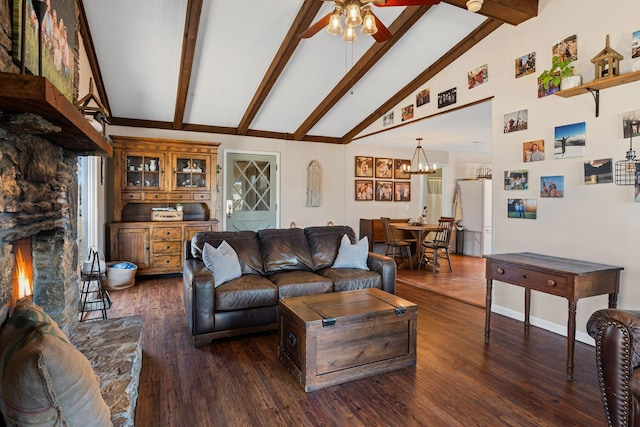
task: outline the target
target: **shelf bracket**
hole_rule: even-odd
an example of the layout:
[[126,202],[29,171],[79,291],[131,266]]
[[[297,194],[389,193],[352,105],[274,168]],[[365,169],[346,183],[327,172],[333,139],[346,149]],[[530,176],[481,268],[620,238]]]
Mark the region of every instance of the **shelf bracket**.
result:
[[590,92],[592,95],[594,99],[595,103],[595,117],[599,117],[599,100],[600,100],[599,96],[600,90],[596,89],[588,88],[585,89]]

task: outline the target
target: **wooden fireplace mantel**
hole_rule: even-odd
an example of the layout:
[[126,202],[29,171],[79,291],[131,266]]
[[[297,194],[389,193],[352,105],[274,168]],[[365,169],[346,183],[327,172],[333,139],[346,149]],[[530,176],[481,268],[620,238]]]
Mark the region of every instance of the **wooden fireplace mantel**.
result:
[[73,151],[77,151],[85,154],[112,157],[113,151],[111,144],[97,132],[79,111],[51,82],[44,77],[11,73],[0,73],[0,111],[7,113],[33,113],[41,116],[53,124],[61,128],[62,132],[43,135],[46,139],[63,148]]

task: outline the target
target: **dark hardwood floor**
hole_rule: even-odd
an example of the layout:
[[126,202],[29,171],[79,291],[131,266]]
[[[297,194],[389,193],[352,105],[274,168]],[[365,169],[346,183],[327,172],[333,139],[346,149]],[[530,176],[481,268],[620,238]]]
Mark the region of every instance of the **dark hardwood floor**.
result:
[[186,324],[182,299],[181,278],[138,280],[136,287],[111,293],[113,305],[109,313],[110,318],[140,313],[143,319],[143,362],[136,415],[136,426],[538,426],[606,426],[597,383],[593,348],[581,343],[576,344],[574,382],[565,381],[566,338],[532,326],[530,336],[524,337],[522,323],[493,313],[491,343],[484,345],[484,312],[482,308],[399,282],[396,294],[418,304],[418,355],[417,366],[306,394],[278,360],[277,332],[222,340],[201,349],[194,348]]

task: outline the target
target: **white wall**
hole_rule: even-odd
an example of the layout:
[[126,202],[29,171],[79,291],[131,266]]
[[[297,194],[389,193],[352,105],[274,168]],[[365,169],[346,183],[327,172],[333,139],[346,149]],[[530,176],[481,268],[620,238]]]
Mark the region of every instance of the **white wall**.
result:
[[[578,35],[578,60],[573,64],[585,83],[593,79],[593,66],[589,60],[604,48],[605,36],[610,33],[610,46],[626,58],[621,64],[621,73],[630,73],[633,63],[630,52],[632,32],[640,30],[640,3],[636,0],[612,0],[606,3],[596,0],[540,0],[539,16],[516,27],[504,25],[425,85],[434,94],[455,86],[458,90],[458,105],[492,96],[493,152],[493,228],[495,253],[527,251],[622,266],[619,308],[640,308],[640,293],[636,284],[640,271],[637,261],[640,251],[636,237],[640,231],[640,204],[634,202],[634,189],[613,184],[585,185],[583,167],[585,161],[606,158],[623,159],[629,143],[622,138],[621,113],[640,109],[640,82],[601,91],[600,117],[596,119],[593,97],[588,94],[566,99],[556,96],[537,99],[537,75],[550,66],[552,45],[572,34]],[[534,292],[532,296],[532,323],[566,335],[567,303],[564,299]],[[553,159],[554,127],[586,121],[587,135],[586,156],[582,158]],[[523,310],[523,289],[498,282],[494,287],[494,310],[521,319]],[[607,307],[607,296],[599,296],[579,300],[577,318],[578,340],[593,343],[586,333],[585,324],[593,311]],[[534,220],[507,219],[507,198],[538,198],[538,218]],[[539,180],[543,175],[565,175],[565,197],[560,199],[539,199]],[[504,191],[501,177],[506,169],[529,169],[529,189],[525,191]],[[502,132],[504,114],[528,108],[529,126],[527,130],[506,134]],[[521,161],[522,143],[536,139],[545,139],[546,160],[526,164]],[[517,79],[514,75],[514,59],[536,51],[536,73]],[[489,64],[489,82],[479,87],[467,89],[466,72],[484,64]],[[413,95],[398,105],[405,105],[413,99]]]

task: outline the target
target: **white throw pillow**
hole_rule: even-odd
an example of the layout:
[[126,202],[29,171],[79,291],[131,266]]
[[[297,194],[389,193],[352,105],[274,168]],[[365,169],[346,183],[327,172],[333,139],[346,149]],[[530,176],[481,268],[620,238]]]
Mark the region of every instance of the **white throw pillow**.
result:
[[363,237],[360,241],[355,244],[351,244],[349,237],[345,234],[342,238],[338,254],[332,267],[335,268],[353,268],[365,270],[369,270],[367,265],[368,251],[368,240],[367,236]]
[[229,281],[240,277],[242,273],[241,268],[237,254],[233,248],[224,240],[217,249],[206,242],[204,245],[202,258],[207,268],[213,273],[214,279],[214,286],[217,287]]

